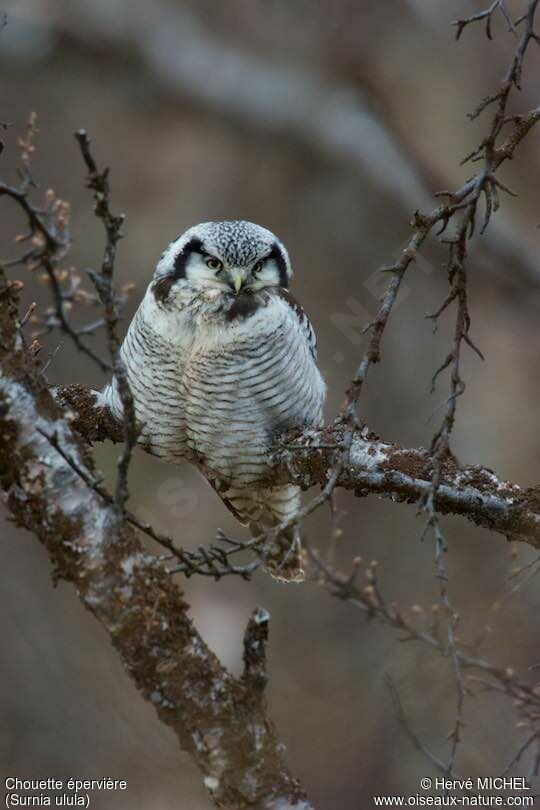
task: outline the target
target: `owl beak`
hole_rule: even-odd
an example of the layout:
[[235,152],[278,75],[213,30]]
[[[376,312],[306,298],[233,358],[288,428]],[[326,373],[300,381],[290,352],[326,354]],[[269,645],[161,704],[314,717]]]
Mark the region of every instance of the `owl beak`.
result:
[[244,283],[244,279],[242,275],[239,271],[233,271],[231,274],[231,278],[233,289],[237,295]]

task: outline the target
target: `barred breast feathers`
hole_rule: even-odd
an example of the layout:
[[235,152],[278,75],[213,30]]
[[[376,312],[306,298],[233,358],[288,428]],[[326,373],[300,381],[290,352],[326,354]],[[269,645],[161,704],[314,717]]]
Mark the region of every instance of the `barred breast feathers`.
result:
[[[241,309],[230,319],[231,299],[211,293],[195,294],[187,289],[180,290],[169,304],[155,297],[151,284],[130,326],[122,347],[122,354],[135,400],[137,420],[142,424],[141,440],[156,454],[171,460],[187,456],[219,477],[240,485],[258,482],[267,473],[268,453],[277,435],[288,429],[321,424],[325,386],[316,364],[315,337],[307,316],[289,293],[279,288],[261,293],[253,305]],[[120,419],[122,410],[115,381],[104,392],[105,401]]]
[[247,486],[261,481],[268,473],[268,454],[277,436],[288,429],[321,424],[325,386],[315,362],[313,333],[306,316],[300,317],[288,300],[269,292],[251,314],[233,319],[209,317],[206,324],[203,312],[197,331],[197,337],[184,367],[186,394],[186,423],[188,444],[204,461],[215,475],[237,486]]

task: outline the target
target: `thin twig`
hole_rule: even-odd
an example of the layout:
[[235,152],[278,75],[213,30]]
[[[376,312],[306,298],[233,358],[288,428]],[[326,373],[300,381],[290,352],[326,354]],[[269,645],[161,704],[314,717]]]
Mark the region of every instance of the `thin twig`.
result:
[[138,432],[136,421],[134,398],[129,386],[127,371],[120,352],[121,342],[117,332],[118,312],[113,283],[113,275],[118,243],[122,236],[121,229],[126,216],[113,214],[110,207],[109,170],[99,171],[91,152],[91,142],[85,130],[81,129],[75,135],[88,172],[86,185],[94,192],[94,211],[97,217],[102,223],[107,237],[100,272],[90,272],[90,276],[100,297],[104,310],[104,316],[114,376],[123,409],[124,447],[118,461],[118,470],[115,493],[115,502],[120,514],[124,509],[128,496],[127,475],[132,454],[137,442]]

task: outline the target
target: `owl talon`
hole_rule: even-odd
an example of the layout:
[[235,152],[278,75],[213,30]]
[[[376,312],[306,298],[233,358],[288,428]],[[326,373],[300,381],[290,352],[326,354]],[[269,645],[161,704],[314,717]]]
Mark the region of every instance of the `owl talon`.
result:
[[264,567],[273,578],[279,581],[286,582],[301,582],[305,580],[305,572],[302,566],[303,558],[303,552],[301,544],[300,533],[297,526],[292,529],[293,535],[292,540],[285,531],[280,537],[287,540],[287,547],[284,554],[282,545],[278,545],[275,549],[273,556],[265,557],[264,562]]

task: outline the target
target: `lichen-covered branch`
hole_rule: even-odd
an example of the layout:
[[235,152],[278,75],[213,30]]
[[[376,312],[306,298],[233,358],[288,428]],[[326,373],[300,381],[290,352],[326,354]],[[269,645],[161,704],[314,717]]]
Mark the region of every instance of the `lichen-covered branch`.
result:
[[[435,502],[438,513],[462,516],[480,526],[540,548],[540,487],[526,489],[498,478],[494,472],[481,466],[461,466],[450,456],[443,463]],[[354,434],[349,461],[339,473],[336,485],[354,492],[359,496],[373,494],[400,502],[419,503],[431,489],[432,457],[429,450],[422,448],[404,448],[394,443],[386,443],[365,429]],[[339,421],[320,430],[310,430],[279,442],[274,453],[274,482],[293,481],[305,489],[326,484],[334,466],[335,449],[342,445],[347,428]],[[96,404],[96,393],[82,386],[74,385],[57,388],[57,397],[71,410],[73,425],[87,441],[122,441],[122,431],[109,412]]]
[[[510,538],[523,540],[534,546],[540,547],[540,488],[524,489],[515,484],[501,480],[489,469],[479,466],[460,466],[450,457],[442,464],[440,481],[435,500],[435,507],[439,513],[461,515],[477,525],[505,535]],[[349,464],[344,467],[337,480],[337,486],[353,491],[359,496],[374,494],[400,502],[417,503],[431,487],[432,456],[428,450],[421,448],[405,448],[393,443],[386,443],[366,431],[353,438]],[[286,446],[275,454],[275,460],[281,475],[300,484],[304,487],[324,483],[332,463],[332,445],[340,442],[345,428],[338,424],[320,431],[310,431],[294,440],[295,448],[292,452]],[[306,450],[296,449],[304,444]]]
[[[33,532],[46,547],[57,575],[74,584],[81,601],[102,624],[139,690],[154,705],[162,721],[170,726],[205,776],[203,781],[217,805],[232,808],[309,808],[305,795],[285,765],[283,748],[268,717],[264,697],[264,646],[269,616],[258,609],[246,630],[246,673],[241,680],[231,677],[192,625],[180,591],[157,558],[146,552],[126,520],[119,523],[114,505],[103,500],[66,461],[65,455],[76,460],[77,466],[91,478],[94,472],[85,447],[44,385],[30,353],[25,350],[16,321],[15,288],[0,277],[0,482],[8,509],[17,523]],[[50,438],[64,451],[58,452]]]

